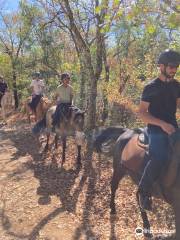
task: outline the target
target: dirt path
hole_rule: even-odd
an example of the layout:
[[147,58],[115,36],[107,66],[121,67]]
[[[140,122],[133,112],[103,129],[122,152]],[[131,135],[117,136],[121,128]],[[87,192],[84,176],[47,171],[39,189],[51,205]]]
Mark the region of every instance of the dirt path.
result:
[[[135,229],[142,226],[141,220],[135,198],[136,189],[128,178],[123,180],[120,188],[117,193],[116,201],[118,213],[116,217],[111,217],[109,212],[110,183],[112,171],[112,160],[98,157],[94,154],[92,162],[84,153],[83,162],[83,168],[79,171],[75,170],[75,150],[73,140],[69,140],[68,145],[68,152],[66,162],[64,168],[60,168],[60,162],[55,168],[52,164],[52,159],[60,159],[60,147],[58,155],[51,151],[46,154],[40,154],[35,140],[30,131],[29,127],[21,122],[17,122],[14,128],[8,127],[4,127],[0,129],[0,232],[0,240],[105,240],[123,240],[144,239],[135,235]],[[156,201],[154,208],[155,215],[150,213],[150,218],[153,229],[173,229],[173,215],[171,210],[167,205],[162,205],[160,201]]]

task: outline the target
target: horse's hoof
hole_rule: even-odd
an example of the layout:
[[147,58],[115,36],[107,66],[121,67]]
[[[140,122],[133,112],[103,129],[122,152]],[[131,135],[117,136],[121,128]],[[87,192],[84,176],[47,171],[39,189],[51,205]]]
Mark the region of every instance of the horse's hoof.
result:
[[82,168],[82,164],[77,164],[76,170],[80,170]]
[[144,233],[144,237],[147,239],[152,239],[153,237],[154,236],[150,233]]
[[43,152],[47,152],[48,151],[48,147],[46,146],[43,151]]

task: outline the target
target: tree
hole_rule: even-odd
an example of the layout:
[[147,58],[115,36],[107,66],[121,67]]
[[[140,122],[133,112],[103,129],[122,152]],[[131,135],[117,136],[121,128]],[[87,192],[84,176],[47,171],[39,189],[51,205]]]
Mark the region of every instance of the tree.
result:
[[19,105],[18,99],[17,78],[17,67],[19,63],[19,59],[21,55],[22,57],[23,51],[24,43],[32,29],[32,20],[34,19],[30,19],[30,21],[24,21],[24,15],[23,11],[15,12],[7,14],[4,14],[2,9],[0,12],[1,23],[0,34],[0,47],[2,52],[6,54],[7,54],[10,59],[12,72],[12,83],[14,95],[15,103],[15,108],[18,108],[18,103]]

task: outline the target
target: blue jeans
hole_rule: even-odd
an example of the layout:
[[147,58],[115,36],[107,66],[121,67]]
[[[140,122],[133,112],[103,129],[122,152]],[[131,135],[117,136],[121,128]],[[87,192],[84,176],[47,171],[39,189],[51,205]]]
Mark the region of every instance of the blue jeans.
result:
[[168,162],[169,138],[167,133],[160,129],[148,129],[149,145],[149,155],[150,159],[145,168],[141,179],[139,185],[140,190],[141,190],[148,193],[152,191],[151,190],[153,184],[158,178],[161,174],[164,167],[167,166]]
[[34,111],[36,111],[37,106],[41,99],[43,95],[39,94],[41,95],[36,95],[32,97],[32,100],[29,104],[30,108]]

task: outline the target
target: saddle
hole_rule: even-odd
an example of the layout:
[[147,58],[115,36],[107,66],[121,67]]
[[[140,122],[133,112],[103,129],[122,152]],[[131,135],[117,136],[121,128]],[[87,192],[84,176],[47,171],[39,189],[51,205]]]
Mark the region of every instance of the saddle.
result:
[[[133,137],[129,139],[122,152],[121,159],[121,163],[128,169],[136,173],[142,174],[143,171],[145,167],[149,160],[149,156],[148,152],[149,146],[148,135],[146,129],[134,129],[134,133]],[[176,159],[172,159],[169,164],[164,170],[163,174],[162,175],[162,180],[163,184],[167,187],[171,186],[174,182],[176,178],[178,166],[178,163]]]

